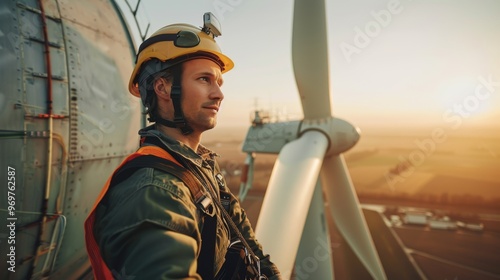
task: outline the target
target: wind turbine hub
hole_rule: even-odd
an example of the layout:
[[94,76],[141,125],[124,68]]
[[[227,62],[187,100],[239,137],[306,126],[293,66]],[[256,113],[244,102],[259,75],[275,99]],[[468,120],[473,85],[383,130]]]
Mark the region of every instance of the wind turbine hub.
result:
[[331,118],[313,119],[302,120],[299,131],[299,135],[301,135],[307,131],[314,130],[319,131],[326,135],[329,140],[329,145],[326,156],[337,155],[342,153],[352,148],[360,139],[360,129],[354,126],[350,123],[340,118],[330,117]]

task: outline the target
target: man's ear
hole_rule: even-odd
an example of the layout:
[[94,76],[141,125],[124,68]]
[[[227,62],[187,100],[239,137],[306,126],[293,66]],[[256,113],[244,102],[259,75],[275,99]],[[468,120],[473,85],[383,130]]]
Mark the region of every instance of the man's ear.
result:
[[166,79],[162,78],[159,78],[154,81],[154,89],[156,94],[158,98],[163,99],[169,100],[170,98],[171,85]]

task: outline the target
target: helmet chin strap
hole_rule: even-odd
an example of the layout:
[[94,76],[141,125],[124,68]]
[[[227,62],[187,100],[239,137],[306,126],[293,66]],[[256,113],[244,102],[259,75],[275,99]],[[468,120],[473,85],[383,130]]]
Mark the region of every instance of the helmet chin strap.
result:
[[181,86],[181,73],[182,69],[181,69],[180,65],[175,65],[173,71],[173,83],[171,89],[171,98],[173,102],[174,110],[174,120],[172,121],[159,117],[157,118],[156,122],[169,127],[176,128],[180,129],[183,135],[188,135],[192,133],[193,129],[189,125],[186,120],[183,114],[181,106],[181,95],[182,91]]

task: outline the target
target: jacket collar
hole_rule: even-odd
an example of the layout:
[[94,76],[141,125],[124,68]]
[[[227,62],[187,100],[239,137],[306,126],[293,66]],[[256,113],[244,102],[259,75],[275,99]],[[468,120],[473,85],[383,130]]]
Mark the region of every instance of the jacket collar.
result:
[[139,130],[140,137],[154,137],[161,141],[167,148],[170,151],[190,161],[197,166],[200,167],[202,166],[204,159],[209,163],[213,163],[218,155],[214,152],[207,148],[200,143],[196,152],[185,144],[168,136],[157,130],[154,124]]

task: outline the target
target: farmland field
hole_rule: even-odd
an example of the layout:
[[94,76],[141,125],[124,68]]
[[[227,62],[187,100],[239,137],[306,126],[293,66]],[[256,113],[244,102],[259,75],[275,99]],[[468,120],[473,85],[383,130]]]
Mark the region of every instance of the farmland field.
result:
[[[418,198],[412,202],[412,207],[423,207],[441,212],[447,209],[455,213],[481,220],[486,227],[482,234],[470,232],[430,230],[423,227],[400,227],[391,229],[404,245],[404,249],[419,268],[421,273],[429,279],[500,279],[500,254],[500,195],[500,136],[487,137],[469,136],[465,133],[459,135],[449,134],[445,142],[430,144],[424,134],[405,134],[401,132],[395,135],[376,133],[363,136],[357,146],[344,155],[355,187],[362,203],[370,203],[374,201],[382,205],[402,205],[401,198],[409,199]],[[241,152],[241,143],[244,137],[244,131],[239,134],[232,130],[235,139],[225,139],[209,138],[205,145],[221,154],[219,160],[221,167],[227,171],[226,179],[233,192],[237,194],[240,182],[238,173],[233,171],[241,170],[246,155]],[[252,224],[256,224],[269,179],[277,156],[256,154],[254,184],[247,197],[242,203]],[[336,264],[335,272],[339,279],[371,279],[359,266],[359,262],[337,232],[334,225],[330,224],[332,243],[337,245],[333,255]],[[400,262],[390,258],[383,265],[392,267]],[[379,218],[367,217],[369,225]],[[401,270],[395,269],[392,275],[401,275]],[[382,230],[387,238],[387,230]]]
[[[431,141],[428,135],[429,130],[412,131],[405,134],[402,130],[392,134],[376,131],[363,135],[359,143],[344,155],[355,187],[359,194],[369,194],[376,193],[393,197],[401,194],[413,196],[424,195],[441,196],[445,195],[450,196],[469,195],[489,201],[496,199],[500,200],[500,135],[479,135],[477,131],[470,131],[470,135],[465,131],[447,135],[445,141],[439,143]],[[229,185],[233,188],[239,188],[239,177],[234,175],[234,170],[241,169],[246,155],[241,151],[241,145],[245,136],[245,129],[240,128],[231,130],[224,134],[228,138],[221,139],[213,135],[207,138],[206,145],[221,155],[219,159],[221,166],[229,171],[227,176]],[[265,191],[277,155],[256,154],[253,190],[261,192]]]

